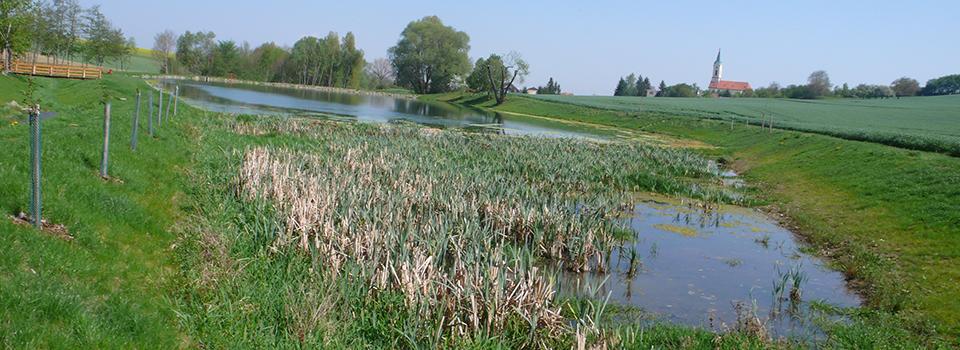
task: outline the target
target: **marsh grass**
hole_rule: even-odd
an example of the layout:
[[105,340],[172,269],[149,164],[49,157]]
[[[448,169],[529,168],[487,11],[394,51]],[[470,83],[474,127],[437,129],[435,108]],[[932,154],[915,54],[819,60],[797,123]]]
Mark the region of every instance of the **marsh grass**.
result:
[[[707,161],[686,152],[633,144],[610,144],[581,141],[439,132],[406,125],[373,125],[316,121],[234,117],[226,122],[234,133],[253,136],[294,135],[309,140],[311,146],[252,146],[233,156],[241,160],[236,180],[238,197],[250,205],[272,204],[277,235],[270,245],[274,251],[293,249],[308,253],[329,279],[347,278],[358,281],[373,294],[401,295],[403,305],[420,323],[413,322],[402,332],[412,343],[453,337],[478,339],[522,324],[529,334],[524,344],[540,344],[572,331],[555,302],[555,276],[544,269],[545,261],[572,271],[604,271],[610,251],[619,246],[624,231],[611,218],[632,206],[630,194],[635,191],[655,191],[713,200],[733,201],[723,189],[697,185],[716,181]],[[579,328],[597,332],[592,322],[581,319]],[[313,319],[307,315],[297,314],[297,319]]]

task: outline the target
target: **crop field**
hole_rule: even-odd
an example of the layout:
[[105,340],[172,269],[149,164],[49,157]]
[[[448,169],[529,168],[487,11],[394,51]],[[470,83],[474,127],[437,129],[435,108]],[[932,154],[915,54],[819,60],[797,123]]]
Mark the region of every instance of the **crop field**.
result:
[[960,155],[960,96],[913,97],[900,99],[868,100],[843,99],[809,100],[748,98],[661,98],[537,95],[537,99],[640,114],[659,114],[739,121],[759,125],[764,118],[773,120],[773,127],[819,133],[847,139],[874,142],[904,148]]

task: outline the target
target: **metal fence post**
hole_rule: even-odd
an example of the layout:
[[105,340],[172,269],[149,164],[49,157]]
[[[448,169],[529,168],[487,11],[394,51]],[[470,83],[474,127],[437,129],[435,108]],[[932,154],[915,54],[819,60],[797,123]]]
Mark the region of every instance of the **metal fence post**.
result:
[[179,97],[179,86],[178,84],[175,88],[174,101],[174,106],[173,108],[174,112],[174,116],[178,115],[177,114],[177,109]]
[[31,194],[30,207],[31,217],[35,228],[40,229],[42,221],[42,208],[41,185],[41,139],[40,116],[39,117],[40,108],[39,104],[29,111],[29,121],[31,132],[31,171],[32,175],[31,184]]
[[110,116],[111,106],[110,102],[105,103],[104,122],[104,138],[102,158],[100,169],[100,175],[103,179],[108,177],[109,144],[110,128]]
[[148,104],[149,113],[148,124],[148,129],[150,137],[154,137],[154,122],[153,124],[154,118],[154,100],[152,92],[149,93]]
[[168,96],[168,101],[165,113],[168,119],[170,118],[170,112],[171,106],[173,103],[174,95],[173,93],[169,93]]
[[138,139],[139,117],[140,113],[141,99],[141,93],[139,89],[137,89],[136,102],[136,108],[135,115],[133,121],[133,125],[131,141],[131,150],[136,151]]
[[162,127],[163,119],[163,89],[162,85],[160,85],[159,90],[159,98],[158,119],[158,126]]

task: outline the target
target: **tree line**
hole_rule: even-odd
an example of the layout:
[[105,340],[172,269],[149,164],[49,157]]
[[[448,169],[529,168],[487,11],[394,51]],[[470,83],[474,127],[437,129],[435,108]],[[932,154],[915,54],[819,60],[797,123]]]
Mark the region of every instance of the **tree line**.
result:
[[[828,97],[843,98],[895,98],[910,96],[928,96],[954,94],[960,94],[960,75],[950,75],[930,80],[922,88],[917,80],[907,77],[899,78],[888,85],[862,84],[852,87],[845,83],[841,85],[833,86],[827,72],[820,70],[809,74],[806,84],[793,84],[783,87],[774,82],[765,87],[745,91],[735,95],[725,91],[718,93],[724,97],[749,97],[772,98],[815,99]],[[696,84],[690,84],[682,83],[669,86],[662,80],[657,89],[652,89],[649,79],[632,73],[620,78],[614,91],[614,96],[648,96],[648,91],[654,92],[656,97],[692,97],[701,96],[711,92],[702,89]]]
[[693,97],[700,96],[702,91],[697,84],[680,83],[668,86],[665,81],[661,81],[657,88],[654,88],[649,78],[638,74],[631,73],[625,77],[620,78],[614,91],[614,96],[633,96],[646,97],[652,95],[658,97]]
[[55,63],[84,62],[103,66],[106,62],[116,62],[123,68],[136,48],[134,38],[126,38],[122,30],[114,26],[111,22],[100,10],[99,6],[84,8],[75,0],[34,1],[30,0],[1,0],[0,5],[0,45],[3,51],[4,69],[9,70],[11,61],[15,59],[25,59],[35,62],[43,57]]
[[909,77],[902,77],[895,80],[888,85],[868,84],[859,84],[852,88],[846,83],[836,86],[832,85],[828,74],[824,71],[815,71],[808,78],[808,83],[804,85],[790,85],[782,88],[778,83],[774,82],[766,87],[760,88],[745,96],[752,96],[768,98],[780,98],[813,99],[828,97],[845,98],[896,98],[912,96],[930,96],[954,94],[960,94],[960,75],[951,75],[929,80],[923,88],[917,80]]
[[189,74],[224,77],[249,80],[295,83],[299,84],[351,88],[360,88],[363,83],[363,71],[366,65],[363,51],[357,48],[355,35],[349,32],[341,38],[337,33],[331,32],[324,38],[306,36],[297,41],[292,48],[283,48],[270,41],[252,49],[247,42],[240,44],[232,40],[217,40],[216,33],[199,31],[195,32],[187,31],[179,35],[168,30],[155,35],[153,49],[164,73]]
[[614,96],[641,96],[645,97],[652,88],[649,78],[645,78],[640,75],[636,75],[632,73],[625,77],[621,77],[614,91]]
[[[213,32],[188,32],[178,35],[169,30],[155,35],[153,49],[163,72],[228,77],[241,79],[336,87],[377,89],[397,86],[410,89],[418,93],[434,93],[445,92],[465,87],[486,93],[501,103],[529,73],[529,66],[518,53],[512,52],[506,55],[492,54],[473,63],[469,61],[469,35],[444,24],[437,16],[429,16],[409,23],[401,33],[397,44],[388,50],[388,57],[366,62],[363,51],[357,48],[356,37],[349,32],[342,37],[333,31],[323,38],[309,36],[301,38],[291,47],[281,47],[271,42],[251,49],[247,43],[239,44],[231,40],[218,40]],[[551,79],[544,91],[560,94],[560,85]]]

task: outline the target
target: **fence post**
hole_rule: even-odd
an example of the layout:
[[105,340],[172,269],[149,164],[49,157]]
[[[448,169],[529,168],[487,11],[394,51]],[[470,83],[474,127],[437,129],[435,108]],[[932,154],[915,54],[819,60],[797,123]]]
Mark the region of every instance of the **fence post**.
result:
[[138,139],[139,117],[140,113],[141,99],[141,93],[138,87],[136,98],[136,108],[135,115],[133,121],[133,125],[131,141],[131,150],[136,151]]
[[105,103],[104,120],[104,138],[102,158],[100,169],[100,176],[103,178],[108,178],[109,145],[110,127],[110,116],[111,106],[110,102]]
[[174,101],[174,106],[173,108],[174,112],[174,116],[178,115],[177,114],[177,110],[179,97],[179,86],[178,84],[175,88]]
[[154,100],[152,92],[149,92],[148,105],[149,112],[148,125],[148,129],[150,137],[154,137],[154,122],[153,124],[154,116]]
[[30,207],[31,217],[35,228],[40,229],[42,222],[42,216],[41,177],[41,139],[40,116],[39,117],[40,107],[38,103],[29,113],[29,121],[31,132],[31,195]]
[[163,87],[161,84],[159,87],[159,98],[158,119],[158,126],[162,128],[163,118]]
[[170,117],[170,112],[171,106],[173,103],[174,94],[173,93],[169,93],[168,96],[168,101],[165,113],[165,114],[169,120]]

